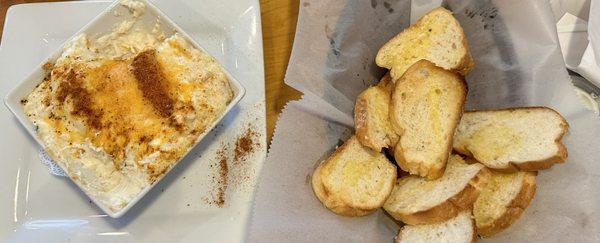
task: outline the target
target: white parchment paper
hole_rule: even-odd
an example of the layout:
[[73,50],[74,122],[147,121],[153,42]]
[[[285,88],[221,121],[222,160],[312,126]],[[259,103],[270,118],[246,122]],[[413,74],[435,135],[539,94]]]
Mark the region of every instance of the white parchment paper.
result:
[[[373,62],[377,49],[388,39],[409,25],[411,1],[301,0],[297,32],[285,82],[304,93],[303,99],[289,103],[281,114],[270,149],[260,177],[248,237],[251,242],[391,242],[398,228],[381,210],[367,217],[351,218],[338,216],[326,210],[315,197],[310,186],[310,176],[317,163],[325,158],[346,138],[352,133],[352,111],[355,98],[365,88],[378,80],[386,71],[378,68]],[[560,112],[570,124],[569,134],[563,139],[570,153],[567,162],[540,172],[537,178],[537,190],[535,198],[520,219],[504,232],[483,241],[488,242],[600,242],[600,163],[600,120],[581,104],[571,85],[559,48],[553,15],[547,1],[500,0],[496,1],[475,0],[469,1],[450,0],[441,3],[453,12],[465,31],[476,65],[475,69],[466,77],[469,87],[466,109],[500,108],[519,106],[548,106]]]

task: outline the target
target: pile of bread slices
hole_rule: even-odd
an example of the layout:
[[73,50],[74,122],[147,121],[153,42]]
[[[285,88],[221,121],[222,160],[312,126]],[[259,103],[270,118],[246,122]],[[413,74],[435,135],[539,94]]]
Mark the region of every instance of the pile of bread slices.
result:
[[312,176],[312,184],[315,195],[332,212],[346,216],[363,216],[381,208],[403,225],[395,240],[399,242],[474,242],[477,235],[489,237],[505,229],[517,220],[534,197],[537,171],[565,161],[568,152],[560,140],[569,128],[564,118],[554,110],[544,107],[525,107],[479,111],[463,111],[468,88],[463,78],[474,66],[462,28],[450,12],[443,8],[436,8],[388,42],[377,52],[376,64],[391,70],[376,86],[368,88],[358,96],[355,107],[355,134],[317,167]]

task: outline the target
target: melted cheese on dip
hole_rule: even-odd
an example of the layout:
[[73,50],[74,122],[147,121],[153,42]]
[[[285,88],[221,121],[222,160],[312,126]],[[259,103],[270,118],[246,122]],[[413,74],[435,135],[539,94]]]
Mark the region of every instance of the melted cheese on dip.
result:
[[[165,39],[160,34],[134,28],[135,22],[126,21],[116,26],[112,32],[93,40],[84,34],[77,37],[69,43],[55,63],[47,65],[48,75],[25,99],[24,107],[29,118],[37,127],[37,133],[51,157],[65,169],[69,176],[79,184],[91,196],[111,210],[118,211],[125,206],[144,189],[153,183],[160,177],[194,145],[199,136],[223,113],[233,94],[226,76],[217,62],[212,57],[190,45],[184,38],[177,34]],[[134,5],[138,11],[144,10],[138,5]],[[137,17],[140,13],[132,12]]]

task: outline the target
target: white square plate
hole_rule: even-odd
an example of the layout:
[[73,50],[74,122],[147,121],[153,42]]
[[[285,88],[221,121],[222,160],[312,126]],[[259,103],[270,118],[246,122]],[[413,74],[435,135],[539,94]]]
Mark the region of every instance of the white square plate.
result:
[[[265,136],[264,83],[259,7],[257,2],[235,1],[222,6],[221,1],[214,0],[201,2],[190,0],[151,1],[167,14],[211,54],[247,88],[246,96],[204,140],[127,214],[119,219],[108,218],[68,179],[50,175],[45,166],[40,163],[37,154],[38,147],[7,109],[0,108],[0,152],[4,162],[0,177],[0,238],[9,241],[84,241],[162,241],[175,239],[185,241],[243,241],[256,177],[264,159],[266,148]],[[108,2],[73,2],[17,5],[9,10],[0,47],[0,95],[4,95],[30,72],[36,66],[86,23],[108,6]],[[217,150],[228,148],[231,154],[236,139],[244,133],[249,126],[260,136],[256,141],[260,146],[246,161],[244,167],[229,176],[231,180],[241,169],[247,181],[228,186],[225,205],[221,208],[207,202],[206,198],[213,195],[212,178],[216,172]]]
[[[55,51],[53,55],[35,68],[33,72],[6,95],[5,100],[6,106],[11,110],[33,138],[43,147],[44,143],[38,137],[36,131],[36,126],[28,118],[20,101],[35,89],[35,87],[40,84],[47,72],[43,67],[44,63],[50,62],[54,62],[62,55],[64,46],[76,37],[83,33],[87,34],[87,36],[100,36],[109,33],[116,26],[125,21],[130,20],[134,17],[129,13],[129,9],[115,1],[99,15],[63,44],[59,50]],[[152,29],[157,20],[161,20],[160,31],[167,36],[171,36],[177,33],[185,39],[195,48],[205,52],[205,50],[190,37],[158,9],[150,3],[145,0],[137,0],[145,5],[144,13],[136,20],[135,27]],[[233,91],[233,97],[221,116],[217,118],[213,124],[208,126],[206,131],[198,136],[195,144],[190,149],[190,150],[202,140],[213,127],[238,103],[245,93],[244,89],[238,81],[226,70],[224,71],[229,80],[230,86]],[[73,181],[79,186],[105,213],[114,218],[121,217],[132,207],[155,185],[164,177],[160,176],[154,184],[152,184],[143,189],[134,197],[124,207],[117,211],[111,211],[102,204],[97,202],[95,198],[86,192],[80,183],[84,183],[84,181]],[[172,166],[176,166],[180,160],[178,160]],[[67,175],[71,177],[75,175]]]

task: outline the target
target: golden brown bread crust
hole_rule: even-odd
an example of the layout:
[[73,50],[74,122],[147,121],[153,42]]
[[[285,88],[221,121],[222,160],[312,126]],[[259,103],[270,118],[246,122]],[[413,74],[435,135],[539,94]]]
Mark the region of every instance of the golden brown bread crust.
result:
[[476,243],[477,241],[477,232],[475,222],[475,220],[472,216],[471,221],[472,219],[473,232],[472,239],[471,243]]
[[[441,164],[437,164],[431,167],[425,166],[425,163],[421,161],[416,161],[410,162],[405,159],[403,149],[401,145],[401,140],[399,140],[393,150],[394,158],[397,164],[401,170],[409,172],[410,174],[414,174],[425,177],[430,180],[434,180],[439,178],[443,176],[446,167],[446,163]],[[448,154],[445,154],[442,160],[447,161],[449,156]]]
[[[521,162],[509,161],[507,167],[491,167],[487,165],[485,166],[495,171],[507,173],[521,171],[536,171],[550,168],[557,163],[564,163],[568,157],[568,152],[566,147],[561,140],[568,131],[569,125],[565,118],[552,108],[539,106],[535,106],[531,107],[506,108],[500,109],[489,109],[465,111],[464,113],[487,111],[515,111],[521,109],[548,109],[560,116],[562,131],[554,140],[558,149],[556,154],[548,158],[540,160]],[[470,151],[459,148],[453,148],[454,152],[474,159],[473,155]]]
[[[387,103],[391,98],[391,93],[388,91],[390,87],[381,87],[379,83],[377,86],[369,88],[361,93],[357,98],[354,109],[354,114],[355,134],[357,138],[363,145],[372,149],[378,152],[381,152],[382,148],[387,148],[395,146],[400,137],[394,134],[390,134],[390,132],[395,132],[391,129],[384,131],[386,135],[385,140],[381,141],[376,141],[377,137],[369,136],[372,131],[377,129],[370,126],[370,119],[368,113],[369,113],[368,102],[365,92],[370,89],[378,89],[374,92],[380,92],[387,96]],[[385,81],[386,77],[384,77],[381,82],[387,82],[382,86],[391,86],[391,81]],[[389,116],[384,118],[389,119]]]
[[472,58],[469,50],[467,48],[467,52],[465,56],[461,59],[460,63],[456,69],[452,69],[451,71],[454,71],[459,73],[460,75],[465,76],[473,69],[475,64]]
[[[414,161],[411,163],[405,159],[403,149],[401,145],[402,135],[404,133],[403,129],[397,126],[394,115],[396,108],[396,98],[392,93],[389,115],[393,130],[400,136],[400,138],[394,147],[394,155],[396,162],[401,169],[409,172],[412,174],[417,174],[431,180],[439,178],[443,175],[446,162],[436,167],[427,167],[420,161]],[[414,68],[418,68],[422,66],[428,66],[429,68],[447,71],[446,70],[425,59],[423,59],[410,66],[399,80],[403,80],[405,75],[410,74],[410,70]],[[460,97],[459,102],[464,105],[468,91],[468,87],[464,78],[456,73],[448,73],[456,77],[460,82],[464,95]],[[446,149],[447,153],[444,153],[442,160],[447,161],[449,154],[452,150],[452,140],[456,129],[453,129],[449,135],[449,139],[446,139]],[[451,126],[455,128],[457,127],[463,114],[461,110],[456,119],[452,120]],[[396,92],[397,85],[395,85],[393,92]]]
[[394,87],[394,81],[393,83],[389,70],[381,79],[377,85],[377,87],[379,87],[381,88],[389,94],[391,95],[392,92]]
[[[349,205],[339,198],[332,195],[327,188],[323,185],[321,177],[321,170],[323,165],[329,162],[329,159],[328,159],[321,162],[312,175],[311,181],[312,187],[316,197],[321,201],[324,206],[333,212],[339,215],[351,217],[358,217],[367,215],[382,207],[387,198],[385,198],[381,201],[380,205],[376,205],[368,207],[359,207],[355,205]],[[329,158],[334,158],[338,154],[348,146],[348,143],[344,143],[331,154]],[[384,193],[389,196],[393,189],[394,180],[391,179],[389,189]],[[393,169],[393,178],[397,178],[397,172]]]
[[381,151],[381,147],[374,143],[373,144],[373,139],[369,139],[368,131],[372,129],[369,125],[367,114],[368,106],[366,98],[363,96],[364,90],[357,98],[354,109],[354,114],[355,134],[358,140],[365,146],[371,148],[379,153]]
[[[464,56],[461,59],[456,66],[450,69],[449,71],[455,72],[463,76],[465,76],[474,68],[475,64],[469,49],[465,34],[463,29],[459,22],[452,16],[452,21],[453,20],[457,26],[458,25],[460,30],[460,34],[462,38],[462,44],[466,52]],[[418,21],[386,42],[382,47],[382,48],[386,46],[391,45],[391,43],[397,36],[405,31],[413,29],[419,29],[424,24],[420,21]],[[452,12],[442,7],[437,8],[432,10],[427,14],[437,11],[443,11],[448,12],[451,16]],[[391,69],[391,67],[384,66],[379,60],[380,59],[376,58],[376,64],[381,67]],[[398,80],[392,80],[394,83]],[[379,55],[379,52],[376,54]]]
[[487,237],[492,236],[502,231],[507,228],[515,222],[529,205],[535,195],[536,187],[536,183],[535,178],[538,172],[527,172],[528,174],[524,179],[523,185],[520,191],[514,199],[510,203],[507,207],[506,211],[501,217],[497,219],[489,225],[483,226],[481,227],[477,226],[477,233],[483,237]]
[[472,216],[471,221],[472,219],[473,232],[472,239],[471,243],[476,243],[477,241],[477,231],[475,223],[475,220]]
[[[463,76],[465,76],[474,68],[475,64],[470,52],[467,42],[465,33],[461,26],[460,30],[462,38],[462,42],[464,49],[465,47],[466,52],[459,63],[456,68],[452,70],[457,72]],[[460,26],[459,22],[457,24]]]
[[[475,225],[475,221],[473,217],[471,217],[471,221],[473,229],[473,231],[471,243],[476,243],[477,241],[477,229]],[[403,225],[399,225],[401,228],[398,232],[395,238],[394,239],[396,243],[399,243],[401,240],[401,233]],[[457,214],[458,216],[458,213]]]
[[312,178],[312,187],[315,194],[318,199],[323,203],[326,208],[339,215],[351,217],[357,217],[367,215],[375,211],[378,208],[364,210],[355,208],[349,206],[344,204],[339,200],[332,199],[327,189],[322,185],[321,180],[320,173],[321,165],[319,165],[313,173]]
[[[391,77],[390,72],[387,72],[382,78],[378,84],[377,86],[379,87],[383,86],[383,90],[389,95],[390,101],[391,103],[391,96],[395,86],[395,82],[393,81]],[[388,147],[389,149],[393,150],[396,145],[400,139],[398,135],[394,137],[390,137],[390,143]],[[390,129],[392,130],[390,131],[395,133],[395,129]],[[391,125],[391,120],[390,122],[390,127]]]
[[491,176],[489,171],[484,167],[469,183],[463,190],[451,198],[440,204],[432,208],[419,212],[411,214],[406,214],[389,212],[395,219],[411,225],[422,224],[430,224],[442,222],[457,216],[461,211],[472,208],[473,204],[477,198],[481,189],[485,186]]

